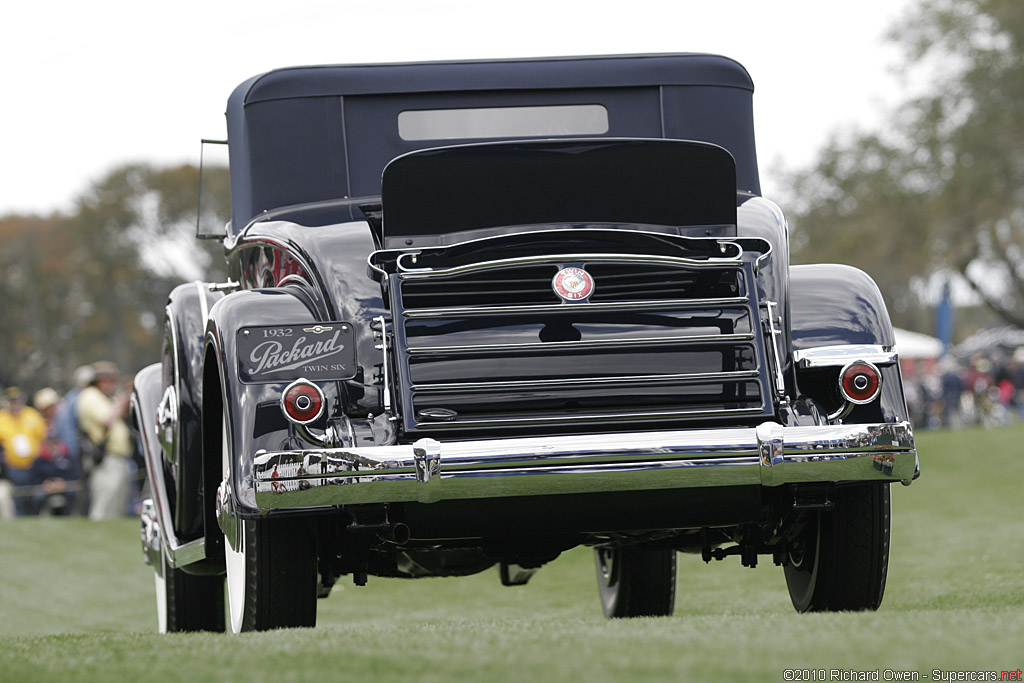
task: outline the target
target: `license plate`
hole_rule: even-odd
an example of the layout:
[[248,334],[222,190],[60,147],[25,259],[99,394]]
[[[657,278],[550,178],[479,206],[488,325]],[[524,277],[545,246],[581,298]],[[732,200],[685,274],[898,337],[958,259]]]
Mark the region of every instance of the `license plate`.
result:
[[352,324],[343,322],[326,322],[309,324],[242,327],[237,334],[237,344],[240,381],[247,383],[256,383],[288,381],[302,377],[312,381],[352,379],[356,374],[355,338]]

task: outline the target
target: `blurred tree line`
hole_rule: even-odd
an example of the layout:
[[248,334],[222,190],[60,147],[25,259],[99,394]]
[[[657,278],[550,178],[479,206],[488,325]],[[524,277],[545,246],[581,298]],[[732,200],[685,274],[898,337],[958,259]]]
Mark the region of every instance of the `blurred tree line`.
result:
[[[936,277],[958,272],[1002,319],[1024,327],[1024,110],[1024,14],[1015,0],[925,0],[892,31],[892,38],[904,49],[909,75],[930,74],[932,82],[923,94],[908,100],[894,113],[888,130],[857,133],[827,145],[812,168],[792,174],[783,204],[792,220],[794,263],[834,261],[856,265],[871,274],[881,287],[897,325],[930,332]],[[199,170],[191,166],[162,169],[130,164],[110,172],[81,197],[70,215],[0,217],[0,300],[4,319],[0,329],[0,385],[18,384],[30,390],[46,384],[63,387],[75,366],[99,359],[113,360],[129,373],[157,360],[165,299],[172,286],[189,279],[223,280],[220,242],[194,240]],[[227,221],[229,214],[227,169],[205,169],[203,174],[205,220]]]
[[[75,367],[101,359],[114,361],[128,374],[158,359],[164,307],[169,290],[186,279],[223,280],[223,247],[219,241],[195,241],[199,171],[195,166],[160,168],[137,164],[114,169],[77,199],[73,212],[45,217],[14,215],[0,217],[0,298],[3,321],[0,327],[0,386],[17,385],[32,391],[46,385],[65,388]],[[204,219],[225,223],[230,214],[227,168],[203,168]]]
[[857,133],[827,145],[812,168],[792,174],[787,208],[793,228],[794,262],[836,261],[856,265],[873,276],[886,296],[895,324],[931,332],[931,307],[942,282],[958,273],[1002,321],[1024,327],[1024,115],[1024,12],[1017,0],[925,0],[891,31],[890,37],[904,50],[908,80],[928,78],[926,93],[906,100],[895,113],[887,130]]

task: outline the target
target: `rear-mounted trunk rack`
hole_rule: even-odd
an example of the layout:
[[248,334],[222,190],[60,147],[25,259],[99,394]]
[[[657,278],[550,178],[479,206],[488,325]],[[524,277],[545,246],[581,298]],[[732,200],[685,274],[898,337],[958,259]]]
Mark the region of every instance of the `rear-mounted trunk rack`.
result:
[[[763,240],[716,240],[720,256],[701,258],[630,253],[547,253],[442,266],[429,254],[419,251],[388,254],[386,271],[371,257],[371,269],[385,277],[393,318],[388,330],[398,410],[405,433],[521,432],[533,428],[591,431],[635,422],[644,428],[682,426],[700,421],[752,422],[773,416],[781,385],[771,308],[758,301],[756,272],[771,250]],[[598,271],[603,267],[619,269],[604,279],[621,278],[625,299],[562,303],[550,288],[550,278],[560,269],[572,266]],[[644,280],[667,273],[695,283],[714,282],[717,289],[732,289],[727,296],[658,296],[659,283]],[[527,302],[480,303],[482,295],[468,290],[476,282],[492,288],[507,282],[514,298],[520,290]],[[557,324],[566,328],[591,327],[578,339],[540,341],[531,330]],[[473,305],[429,305],[436,298],[473,298]],[[629,364],[647,362],[655,371],[645,372]],[[745,251],[739,242],[753,243],[754,249]],[[537,270],[550,270],[546,283]],[[517,272],[530,274],[529,281],[517,278]],[[596,276],[598,293],[604,280]]]

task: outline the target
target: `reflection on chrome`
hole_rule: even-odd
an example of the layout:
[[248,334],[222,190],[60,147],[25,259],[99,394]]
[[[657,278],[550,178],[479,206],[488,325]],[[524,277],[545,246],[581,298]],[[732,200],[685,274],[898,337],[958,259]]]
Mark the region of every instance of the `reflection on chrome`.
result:
[[876,365],[890,365],[896,363],[898,357],[894,347],[877,345],[836,345],[795,350],[792,357],[800,368],[842,367],[853,361],[858,360],[872,363]]
[[158,574],[162,575],[163,571],[161,556],[160,526],[152,499],[145,499],[142,503],[140,516],[141,520],[140,538],[146,563],[155,567]]
[[[432,501],[448,498],[487,497],[622,489],[757,484],[773,486],[791,482],[877,479],[911,481],[917,468],[911,424],[907,423],[862,424],[790,427],[767,421],[755,428],[717,429],[452,442],[422,439],[411,445],[267,452],[259,451],[253,464],[257,504],[261,509],[343,504],[351,502]],[[322,490],[328,485],[345,487],[332,493]]]

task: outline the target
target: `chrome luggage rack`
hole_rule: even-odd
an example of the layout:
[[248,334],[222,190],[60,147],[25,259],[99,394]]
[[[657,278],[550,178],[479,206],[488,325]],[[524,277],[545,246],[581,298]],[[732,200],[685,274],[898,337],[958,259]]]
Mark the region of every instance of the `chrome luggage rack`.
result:
[[[691,238],[668,236],[673,245],[693,246],[696,257],[643,253],[583,251],[529,254],[452,263],[437,254],[447,248],[379,251],[370,256],[370,269],[382,277],[389,296],[393,320],[384,333],[397,375],[396,398],[406,433],[539,429],[623,427],[623,423],[679,425],[706,419],[755,422],[775,415],[776,350],[767,348],[755,274],[771,248],[765,240],[744,238]],[[592,296],[581,302],[560,301],[550,286],[553,275],[567,267],[588,268],[598,283]],[[635,371],[656,364],[659,372]]]

